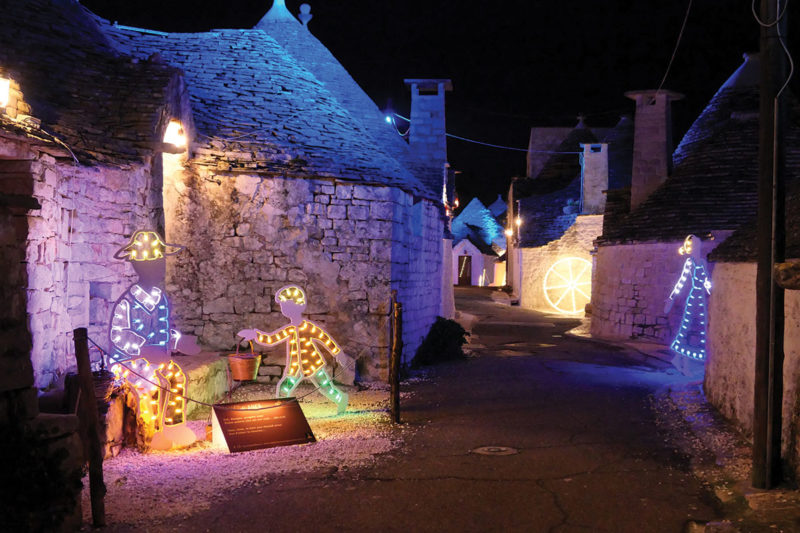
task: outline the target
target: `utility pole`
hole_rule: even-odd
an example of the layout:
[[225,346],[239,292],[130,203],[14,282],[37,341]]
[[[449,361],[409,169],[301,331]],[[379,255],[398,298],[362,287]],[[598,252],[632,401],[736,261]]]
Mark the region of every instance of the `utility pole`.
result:
[[785,112],[784,99],[779,93],[785,82],[786,58],[780,38],[785,38],[787,25],[786,0],[761,0],[760,13],[760,57],[761,65],[759,143],[758,215],[757,231],[758,251],[757,267],[756,352],[755,373],[752,483],[755,488],[771,489],[781,481],[781,450],[784,337],[784,291],[775,281],[774,264],[785,261],[785,193],[784,189],[785,161],[783,146],[783,131]]

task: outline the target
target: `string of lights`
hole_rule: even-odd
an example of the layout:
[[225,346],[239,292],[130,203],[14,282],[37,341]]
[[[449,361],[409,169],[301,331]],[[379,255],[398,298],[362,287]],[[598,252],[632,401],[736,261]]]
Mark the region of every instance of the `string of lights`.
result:
[[[226,406],[225,404],[212,404],[191,398],[185,395],[181,395],[183,400],[196,403],[196,404],[212,408],[220,408],[233,411],[258,411],[278,408],[289,403],[288,401],[282,401],[274,405],[262,407],[239,408]],[[171,391],[158,383],[153,382],[147,377],[139,373],[128,365],[125,364],[126,361],[114,363],[123,366],[125,370],[153,386],[167,392]],[[99,345],[90,337],[88,337],[89,342],[106,357],[109,356],[108,352]],[[300,396],[295,397],[295,400],[300,400],[318,391],[320,386]]]
[[[527,148],[522,148],[512,147],[484,142],[456,135],[447,132],[445,136],[455,139],[471,143],[498,149],[504,149],[506,150],[535,153],[566,154],[578,154],[582,152],[566,151],[530,150]],[[392,124],[397,132],[401,137],[405,137],[408,135],[410,128],[410,119],[396,113],[392,113],[391,115],[387,115],[385,119],[387,123]],[[395,117],[399,118],[409,123],[409,127],[403,132],[401,132],[395,121]]]

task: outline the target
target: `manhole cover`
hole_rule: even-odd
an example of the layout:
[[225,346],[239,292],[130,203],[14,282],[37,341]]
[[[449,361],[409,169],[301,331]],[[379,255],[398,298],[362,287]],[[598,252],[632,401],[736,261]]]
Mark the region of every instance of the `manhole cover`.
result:
[[484,446],[472,450],[472,454],[473,453],[484,455],[493,455],[498,456],[513,455],[519,453],[519,450],[510,447],[502,446]]

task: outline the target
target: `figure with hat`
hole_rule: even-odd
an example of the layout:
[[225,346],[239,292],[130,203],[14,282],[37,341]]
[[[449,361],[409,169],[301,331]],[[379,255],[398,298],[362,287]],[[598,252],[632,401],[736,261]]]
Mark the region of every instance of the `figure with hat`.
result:
[[337,388],[326,369],[326,361],[321,352],[326,352],[337,360],[346,361],[339,346],[325,330],[313,322],[302,318],[302,314],[306,307],[306,297],[304,291],[296,285],[289,285],[281,288],[275,295],[275,300],[280,306],[282,314],[290,320],[290,324],[271,332],[266,332],[256,329],[241,330],[238,335],[249,341],[254,341],[264,346],[273,346],[286,343],[287,364],[284,373],[276,388],[276,397],[289,397],[303,379],[307,379],[329,399],[337,405],[337,413],[341,414],[347,409],[348,395]]
[[153,435],[149,447],[156,449],[168,449],[174,446],[187,446],[197,438],[185,424],[185,398],[186,377],[179,365],[172,360],[171,355],[174,349],[190,356],[200,352],[192,336],[184,336],[170,327],[170,310],[164,287],[166,268],[166,256],[173,255],[182,250],[183,246],[165,243],[158,233],[151,231],[136,231],[129,243],[116,252],[113,258],[129,261],[139,278],[126,290],[115,304],[109,331],[111,368],[120,384],[125,384],[134,395],[139,425],[146,439]]

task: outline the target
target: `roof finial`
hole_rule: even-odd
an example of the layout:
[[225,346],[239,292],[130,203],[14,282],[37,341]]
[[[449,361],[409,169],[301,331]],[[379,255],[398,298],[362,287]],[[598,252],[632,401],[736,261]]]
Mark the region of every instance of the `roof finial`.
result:
[[273,5],[262,19],[257,27],[266,22],[281,22],[288,21],[297,22],[297,21],[288,10],[285,4],[285,0],[273,0]]
[[303,25],[307,27],[308,23],[314,16],[310,13],[311,7],[308,3],[303,3],[300,7],[300,13],[298,17],[300,21]]

